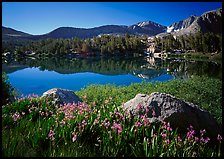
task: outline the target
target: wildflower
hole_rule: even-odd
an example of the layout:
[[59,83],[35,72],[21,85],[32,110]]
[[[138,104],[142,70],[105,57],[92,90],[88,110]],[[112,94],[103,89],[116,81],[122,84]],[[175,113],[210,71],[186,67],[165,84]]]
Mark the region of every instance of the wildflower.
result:
[[146,126],[150,123],[149,120],[149,119],[144,116],[143,117],[143,122],[144,126]]
[[72,134],[73,138],[72,136],[72,142],[75,142],[77,138],[77,135],[74,131]]
[[156,132],[153,136],[155,139],[157,135],[156,136]]
[[199,139],[198,137],[195,137],[195,138],[196,143]]
[[188,127],[187,138],[190,143],[191,139],[193,139],[194,138],[195,130],[193,130],[193,128],[190,124],[190,130]]
[[167,134],[165,133],[161,133],[161,135],[163,138],[167,137]]
[[141,127],[143,125],[139,122],[135,122],[135,126],[137,127]]
[[137,106],[137,110],[141,110],[142,109],[142,105],[139,103]]
[[166,145],[170,144],[170,140],[168,138],[166,141],[165,139],[165,144],[168,144]]
[[149,108],[147,106],[145,110],[146,110],[146,114],[147,113],[149,112]]
[[222,139],[222,136],[219,134],[218,133],[217,139],[220,143]]
[[105,100],[105,104],[107,104],[109,101],[110,100]]
[[48,139],[49,137],[53,142],[55,140],[54,135],[55,135],[54,130],[53,132],[51,128],[50,131],[48,135]]
[[25,112],[22,112],[22,115],[25,115]]
[[152,116],[155,117],[156,115],[155,111],[156,110],[152,109]]
[[110,95],[109,100],[112,100],[112,97]]
[[112,127],[111,127],[114,131],[114,132],[118,131],[119,135],[122,131],[122,127],[121,124],[116,124],[118,123],[114,122]]
[[205,128],[204,130],[200,130],[200,133],[202,137],[206,131],[205,132]]
[[205,140],[203,137],[200,139],[201,144],[202,143],[208,143],[208,142],[210,139],[208,136]]
[[83,97],[84,101],[87,97],[85,94]]
[[99,123],[98,119],[95,119],[93,125],[94,123],[94,125]]
[[20,118],[20,115],[17,111],[16,113],[12,115],[13,120],[16,121]]
[[181,142],[182,140],[180,136],[178,136],[178,141]]
[[172,131],[172,127],[171,129],[170,124],[168,121],[167,126],[167,128],[165,128],[169,131]]

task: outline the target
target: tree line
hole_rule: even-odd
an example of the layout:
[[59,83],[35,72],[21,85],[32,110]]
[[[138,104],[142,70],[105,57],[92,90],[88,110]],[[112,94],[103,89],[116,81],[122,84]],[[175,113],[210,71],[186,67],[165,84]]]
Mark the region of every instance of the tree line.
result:
[[[92,52],[100,54],[117,54],[115,53],[122,54],[128,53],[132,54],[134,52],[142,52],[145,47],[146,49],[146,45],[142,40],[146,41],[147,36],[138,36],[130,35],[126,34],[125,36],[105,35],[100,36],[92,38],[93,39],[81,39],[77,38],[69,39],[50,39],[34,41],[27,42],[24,44],[17,45],[15,50],[15,46],[11,44],[5,44],[2,51],[6,51],[17,50],[17,53],[23,53],[27,51],[57,55],[62,55],[67,54],[73,52],[81,53],[85,53]],[[11,49],[10,46],[14,46]]]
[[218,51],[219,53],[222,49],[222,35],[218,34],[210,33],[205,33],[197,32],[199,33],[181,36],[176,37],[172,35],[169,35],[165,37],[161,38],[154,38],[157,47],[158,46],[161,50],[170,51],[175,49],[188,50],[194,50],[197,52],[204,52],[209,53]]

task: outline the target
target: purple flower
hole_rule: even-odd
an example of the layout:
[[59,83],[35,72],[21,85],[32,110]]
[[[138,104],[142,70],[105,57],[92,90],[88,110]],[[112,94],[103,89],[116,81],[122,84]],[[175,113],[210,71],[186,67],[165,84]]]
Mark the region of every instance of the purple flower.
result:
[[205,132],[205,128],[204,130],[200,130],[201,137],[202,136],[203,136]]
[[166,141],[165,139],[165,144],[168,144],[166,145],[170,144],[170,140],[168,138]]
[[196,142],[200,140],[199,139],[198,137],[195,137],[195,140]]
[[152,109],[152,116],[155,117],[156,115],[155,111],[156,110]]
[[75,142],[77,138],[77,134],[74,132],[72,133],[73,139],[72,137],[72,142]]
[[167,138],[167,134],[166,133],[162,133],[161,136],[165,138],[166,136]]
[[55,135],[54,130],[53,132],[51,128],[50,131],[48,135],[48,139],[49,137],[52,141],[55,140],[54,135]]
[[137,110],[141,110],[142,109],[142,105],[139,103],[137,106]]
[[207,143],[210,139],[208,136],[205,140],[203,137],[200,139],[201,144],[202,143]]
[[115,131],[113,132],[117,132],[118,130],[119,135],[122,131],[122,127],[121,124],[116,124],[118,123],[114,122],[112,127],[111,128]]
[[178,136],[178,141],[181,142],[182,140],[180,136]]
[[136,127],[141,127],[143,125],[141,123],[136,121],[135,124]]
[[222,136],[219,134],[218,133],[217,139],[220,143],[222,139]]

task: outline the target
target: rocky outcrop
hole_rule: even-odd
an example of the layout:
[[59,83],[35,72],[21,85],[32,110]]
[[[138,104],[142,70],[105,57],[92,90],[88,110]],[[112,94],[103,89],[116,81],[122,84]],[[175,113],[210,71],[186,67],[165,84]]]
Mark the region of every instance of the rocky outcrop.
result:
[[42,98],[48,98],[52,99],[53,102],[57,104],[72,103],[74,102],[75,103],[81,102],[80,98],[76,95],[75,95],[74,91],[68,90],[58,88],[55,88],[51,89],[43,93]]
[[163,93],[155,92],[149,95],[143,94],[137,94],[134,98],[127,102],[123,105],[123,109],[131,114],[132,117],[145,114],[149,118],[151,122],[159,121],[163,121],[170,122],[171,127],[175,129],[176,127],[181,132],[186,132],[187,129],[191,124],[195,130],[201,130],[206,129],[206,134],[211,138],[216,139],[218,133],[221,133],[220,129],[214,118],[206,111],[191,103],[186,102],[175,97],[171,95]]

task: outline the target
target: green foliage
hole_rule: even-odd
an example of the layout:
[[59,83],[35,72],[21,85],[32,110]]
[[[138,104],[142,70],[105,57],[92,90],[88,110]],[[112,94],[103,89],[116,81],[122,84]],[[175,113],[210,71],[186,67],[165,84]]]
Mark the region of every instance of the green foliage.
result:
[[15,94],[14,88],[13,88],[9,82],[7,75],[5,72],[2,72],[2,93],[1,97],[2,101],[2,105],[4,105],[10,102],[12,102],[10,101],[14,98]]
[[132,84],[129,86],[102,85],[92,85],[82,89],[76,93],[81,96],[87,95],[87,101],[91,102],[95,102],[95,103],[100,105],[104,101],[110,96],[112,97],[115,105],[121,105],[122,103],[134,98],[137,93],[151,94],[153,92],[162,92],[170,94],[176,96],[176,97],[198,105],[202,108],[210,112],[216,119],[220,124],[222,121],[222,109],[221,105],[222,97],[222,84],[221,80],[216,79],[212,79],[204,76],[202,77],[195,76],[195,77],[188,80],[175,80],[164,82],[159,82],[155,84],[149,83],[140,83]]
[[31,41],[26,44],[21,45],[21,46],[14,43],[13,44],[3,43],[3,51],[11,50],[10,51],[16,50],[18,54],[18,52],[22,52],[28,51],[35,52],[40,55],[44,53],[49,56],[56,55],[66,55],[70,53],[73,53],[74,51],[78,53],[85,53],[94,52],[94,54],[103,55],[112,55],[117,54],[124,55],[124,51],[131,55],[132,55],[132,52],[138,52],[142,53],[144,48],[146,48],[146,45],[140,41],[144,38],[140,37],[131,35],[122,36],[104,35],[100,36],[102,37],[95,37],[91,39],[77,39],[79,38],[71,39],[50,39],[34,41]]
[[[82,97],[83,103],[73,104],[67,104],[59,106],[52,103],[49,99],[41,98],[23,98],[11,104],[2,107],[2,147],[3,157],[29,156],[30,157],[44,157],[48,156],[57,157],[74,157],[78,156],[87,157],[132,157],[136,156],[151,157],[190,157],[194,156],[203,157],[220,157],[220,144],[215,147],[209,147],[206,143],[206,141],[202,142],[196,140],[196,136],[189,139],[189,135],[183,136],[179,136],[178,131],[171,129],[168,123],[149,124],[147,118],[137,116],[131,119],[129,113],[124,113],[121,107],[122,103],[134,97],[138,93],[150,93],[156,91],[169,93],[178,97],[197,104],[202,107],[208,109],[215,117],[221,117],[221,89],[221,81],[204,77],[195,77],[185,81],[176,80],[163,83],[145,83],[135,84],[125,87],[117,87],[113,85],[92,85],[76,93]],[[198,136],[199,139],[207,140],[201,136]],[[213,109],[219,109],[215,113]]]
[[171,51],[169,50],[175,49],[190,50],[194,50],[197,52],[204,52],[206,53],[217,52],[215,51],[220,52],[222,49],[222,45],[220,45],[222,42],[222,36],[218,34],[210,33],[205,33],[197,32],[199,33],[187,35],[175,37],[175,38],[171,35],[169,35],[161,39],[157,39],[156,37],[155,41],[157,46],[162,46],[162,50]]

